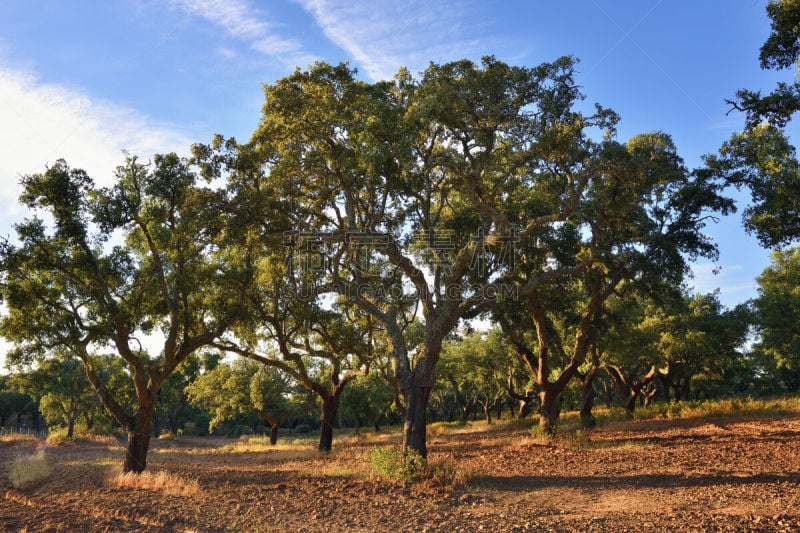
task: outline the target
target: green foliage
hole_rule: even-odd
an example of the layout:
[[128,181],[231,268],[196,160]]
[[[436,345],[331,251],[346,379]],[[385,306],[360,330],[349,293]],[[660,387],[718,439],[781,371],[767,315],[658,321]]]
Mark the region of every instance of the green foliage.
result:
[[[707,165],[711,172],[737,187],[747,187],[751,191],[752,205],[748,206],[743,215],[745,228],[757,235],[763,246],[770,248],[788,244],[800,237],[800,173],[794,147],[782,130],[800,108],[800,83],[797,69],[793,83],[780,82],[771,93],[764,95],[759,91],[743,89],[738,91],[735,99],[725,100],[735,109],[746,113],[745,130],[735,135],[720,148],[719,157],[707,156]],[[760,68],[781,70],[800,64],[800,35],[797,30],[800,19],[800,3],[796,0],[770,0],[765,8],[771,21],[772,32],[760,50]]]
[[472,332],[459,339],[446,341],[443,347],[437,386],[448,389],[455,396],[454,400],[460,407],[462,420],[467,414],[467,406],[477,404],[481,406],[487,422],[491,424],[491,410],[507,398],[506,387],[521,362],[511,351],[507,343],[503,340],[501,332],[495,328],[484,332]]
[[402,482],[407,485],[419,480],[423,474],[426,466],[426,460],[416,451],[409,448],[397,446],[390,446],[386,447],[376,447],[371,450],[370,455],[370,463],[375,474],[379,476]]
[[[779,70],[797,66],[797,61],[800,56],[800,40],[797,29],[800,24],[800,3],[796,0],[769,0],[766,7],[767,14],[771,21],[772,32],[761,48],[759,56],[761,68]],[[793,83],[779,82],[775,90],[763,97],[759,91],[743,89],[737,92],[735,100],[727,100],[735,109],[746,112],[748,130],[765,120],[778,127],[784,127],[792,117],[800,108],[800,86],[796,77]]]
[[769,357],[774,361],[778,375],[790,391],[800,390],[800,246],[783,250],[776,250],[771,254],[772,264],[767,267],[757,279],[759,296],[752,302],[756,312],[756,325],[760,338],[755,350]]
[[237,359],[232,364],[222,363],[198,377],[186,386],[186,393],[190,401],[210,414],[209,431],[212,432],[227,422],[236,422],[255,425],[259,419],[279,425],[294,412],[295,408],[286,396],[291,390],[288,380],[277,370],[246,359]]
[[15,374],[15,380],[21,389],[38,398],[40,411],[48,422],[48,426],[67,426],[70,438],[76,421],[81,415],[89,417],[100,407],[97,395],[88,380],[83,365],[79,359],[69,356],[62,356],[57,358],[43,361],[32,371]]
[[352,420],[358,425],[376,426],[384,415],[391,407],[394,397],[389,384],[377,374],[373,373],[366,376],[360,376],[352,380],[343,391],[340,401],[339,412],[340,420]]
[[795,148],[785,133],[772,125],[764,123],[752,127],[741,133],[734,134],[719,150],[719,155],[709,155],[704,158],[710,173],[739,188],[748,188],[753,202],[743,211],[743,222],[746,230],[756,235],[764,247],[773,248],[789,243],[800,237],[800,165],[797,160]]

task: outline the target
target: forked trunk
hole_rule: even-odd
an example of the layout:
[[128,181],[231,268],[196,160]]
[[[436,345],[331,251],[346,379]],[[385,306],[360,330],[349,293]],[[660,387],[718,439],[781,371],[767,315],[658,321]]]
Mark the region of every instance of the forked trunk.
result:
[[406,411],[406,415],[404,427],[404,448],[410,449],[420,454],[423,458],[427,458],[426,435],[426,408],[431,388],[413,385],[411,388],[405,391]]
[[128,441],[125,461],[123,467],[123,472],[130,472],[139,473],[145,470],[147,456],[151,435],[152,413],[152,405],[147,408],[143,406],[137,411],[133,419],[133,423],[128,429]]

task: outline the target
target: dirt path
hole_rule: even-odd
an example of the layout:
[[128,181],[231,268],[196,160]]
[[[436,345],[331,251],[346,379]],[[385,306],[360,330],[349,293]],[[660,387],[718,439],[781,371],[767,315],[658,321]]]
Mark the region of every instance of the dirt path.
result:
[[[521,430],[483,431],[462,430],[431,438],[431,463],[454,465],[469,481],[455,488],[428,482],[410,487],[371,477],[367,458],[374,441],[343,440],[331,456],[320,456],[308,448],[282,448],[272,451],[233,451],[221,448],[219,439],[189,439],[154,443],[148,469],[172,472],[199,481],[200,491],[190,496],[170,496],[155,490],[110,487],[106,481],[121,460],[121,447],[96,444],[50,447],[46,451],[53,468],[51,475],[21,490],[13,489],[5,476],[0,483],[0,529],[35,531],[446,531],[651,531],[655,530],[800,531],[800,420],[793,418],[751,420],[692,420],[625,423],[597,430],[579,438],[572,437],[548,446]],[[0,448],[0,462],[6,463],[25,448],[7,446]]]

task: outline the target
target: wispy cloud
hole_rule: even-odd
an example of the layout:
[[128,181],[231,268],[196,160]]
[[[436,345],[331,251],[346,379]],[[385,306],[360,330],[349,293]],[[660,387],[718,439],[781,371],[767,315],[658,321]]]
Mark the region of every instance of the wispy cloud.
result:
[[7,234],[9,217],[19,218],[16,205],[19,175],[43,171],[47,165],[63,157],[73,167],[84,168],[99,183],[110,183],[114,168],[123,162],[123,150],[145,157],[158,153],[173,151],[187,154],[191,143],[189,136],[175,127],[157,122],[131,108],[97,100],[78,89],[43,83],[30,73],[0,68],[0,141],[4,154],[0,161],[0,197],[3,207],[0,211],[0,233]]
[[719,265],[712,263],[698,263],[691,266],[693,278],[688,280],[688,284],[695,292],[704,293],[719,290],[722,303],[726,305],[733,305],[755,295],[756,282],[747,276],[746,271],[742,265]]
[[413,71],[423,69],[429,61],[442,62],[467,57],[477,57],[498,49],[497,43],[487,40],[480,26],[486,19],[476,13],[479,4],[470,0],[462,0],[431,2],[427,0],[412,0],[405,2],[397,2],[393,0],[376,0],[368,2],[353,2],[333,0],[297,0],[315,19],[327,37],[345,51],[374,79],[390,79],[402,65],[408,67]]
[[282,36],[275,25],[267,21],[265,14],[244,0],[171,0],[172,5],[190,14],[201,17],[209,22],[222,28],[229,36],[247,43],[252,49],[264,54],[275,58],[285,65],[291,67],[308,64],[314,61],[315,57],[304,50],[303,44],[298,40]]

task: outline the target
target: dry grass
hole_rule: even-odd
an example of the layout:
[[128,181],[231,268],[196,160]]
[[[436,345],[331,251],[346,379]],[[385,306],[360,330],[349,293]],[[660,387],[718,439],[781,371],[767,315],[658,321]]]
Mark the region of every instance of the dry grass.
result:
[[150,490],[157,491],[170,495],[181,496],[191,496],[199,493],[200,489],[200,485],[196,479],[187,479],[176,474],[161,470],[156,472],[151,472],[147,471],[140,473],[118,473],[109,480],[108,485],[117,488],[129,488]]
[[22,443],[29,443],[36,442],[37,438],[33,434],[9,433],[11,434],[0,435],[0,442],[5,443],[15,444]]
[[51,474],[52,470],[45,456],[45,452],[44,448],[38,448],[35,453],[31,454],[17,456],[7,465],[7,475],[13,487],[18,489],[26,486],[34,482],[47,477]]
[[76,430],[73,437],[67,437],[67,428],[61,428],[50,432],[46,439],[47,445],[56,445],[86,443],[104,444],[110,446],[119,445],[119,439],[113,434],[89,432]]

